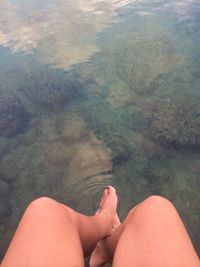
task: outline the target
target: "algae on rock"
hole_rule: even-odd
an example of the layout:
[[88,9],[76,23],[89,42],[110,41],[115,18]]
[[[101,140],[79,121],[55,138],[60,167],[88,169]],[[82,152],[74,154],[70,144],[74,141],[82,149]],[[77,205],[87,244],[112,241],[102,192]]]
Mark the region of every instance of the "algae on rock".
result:
[[147,127],[147,131],[154,140],[164,144],[169,143],[181,145],[200,145],[200,98],[198,97],[187,95],[178,95],[173,97],[173,96],[165,101],[156,101],[146,105],[144,108],[144,115],[146,119]]
[[4,89],[1,88],[0,91],[0,136],[7,137],[11,137],[23,131],[27,124],[28,120],[28,114],[24,108],[21,102],[18,98],[13,92],[6,88]]
[[31,99],[36,104],[38,104],[52,111],[59,110],[67,103],[75,97],[77,98],[82,92],[81,91],[82,87],[76,76],[76,78],[69,74],[61,71],[48,69],[46,70],[41,69],[39,73],[34,73],[29,75],[25,81],[25,83],[21,89],[21,91]]

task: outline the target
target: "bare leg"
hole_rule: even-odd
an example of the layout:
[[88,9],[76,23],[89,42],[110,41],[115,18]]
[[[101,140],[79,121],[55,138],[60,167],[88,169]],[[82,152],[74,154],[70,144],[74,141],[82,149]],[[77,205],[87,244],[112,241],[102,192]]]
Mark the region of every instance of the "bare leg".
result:
[[106,189],[104,193],[106,196],[103,201],[102,208],[102,212],[90,217],[80,214],[68,207],[52,199],[45,197],[37,199],[30,204],[26,210],[21,220],[11,243],[1,264],[1,267],[62,267],[67,266],[80,267],[84,266],[84,256],[91,252],[91,251],[99,240],[110,234],[112,230],[113,218],[116,212],[117,198],[114,190],[110,190]]
[[[97,267],[108,266],[104,263],[112,262],[111,257],[107,247],[110,247],[108,243],[108,237],[101,239],[97,244],[91,255],[90,260],[90,267]],[[117,227],[121,224],[118,216],[116,212],[115,218],[114,216],[113,221],[113,232],[115,231]],[[115,243],[113,239],[112,238],[112,243]],[[98,210],[97,213],[99,212]]]
[[[166,199],[156,196],[152,196],[131,210],[126,219],[116,230],[111,237],[106,238],[104,250],[113,262],[113,267],[141,267],[184,267],[200,267],[200,262],[189,237],[181,220],[174,206]],[[104,266],[103,261],[101,265],[95,265],[98,266]]]

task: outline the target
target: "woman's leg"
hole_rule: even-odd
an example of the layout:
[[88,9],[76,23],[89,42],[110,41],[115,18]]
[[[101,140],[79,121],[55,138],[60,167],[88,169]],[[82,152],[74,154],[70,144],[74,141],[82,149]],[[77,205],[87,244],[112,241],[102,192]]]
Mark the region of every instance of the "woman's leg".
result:
[[[125,221],[118,227],[111,237],[106,238],[103,242],[104,246],[103,250],[105,255],[102,257],[103,253],[101,253],[101,257],[105,259],[109,256],[113,261],[113,267],[141,267],[163,267],[161,266],[170,267],[200,267],[200,262],[189,237],[181,220],[175,208],[168,200],[158,196],[152,196],[147,199],[131,210]],[[101,265],[93,265],[92,267],[103,266],[103,260]],[[98,259],[98,253],[92,255]]]
[[114,189],[110,187],[105,189],[101,205],[101,212],[94,216],[89,217],[78,213],[66,206],[52,199],[45,197],[40,198],[34,201],[29,205],[24,214],[3,260],[0,267],[63,267],[68,266],[79,267],[84,266],[84,256],[91,252],[91,251],[99,240],[111,233],[113,217],[115,216],[117,203],[117,198]]

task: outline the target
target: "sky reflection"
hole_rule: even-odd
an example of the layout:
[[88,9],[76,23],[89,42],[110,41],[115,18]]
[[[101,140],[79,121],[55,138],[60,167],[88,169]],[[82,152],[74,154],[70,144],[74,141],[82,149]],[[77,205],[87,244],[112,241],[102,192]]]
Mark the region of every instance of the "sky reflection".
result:
[[99,50],[97,42],[97,35],[111,24],[117,21],[117,17],[119,10],[131,3],[139,7],[137,14],[141,16],[146,16],[153,15],[163,8],[174,10],[182,20],[190,17],[189,7],[197,1],[193,0],[171,1],[164,2],[157,0],[85,0],[69,0],[65,1],[61,0],[57,0],[53,1],[47,0],[42,1],[38,0],[1,0],[0,5],[1,14],[0,19],[0,44],[10,48],[12,52],[34,53],[39,58],[42,63],[52,65],[55,67],[67,70],[74,64],[80,63],[88,61],[93,54]]
[[82,0],[71,0],[65,1],[61,0],[51,1],[47,0],[43,1],[35,0],[36,1],[28,0],[17,1],[5,0],[0,1],[0,10],[2,10],[0,18],[0,44],[10,48],[12,52],[35,53],[43,63],[50,64],[63,69],[69,69],[71,65],[87,61],[94,52],[98,51],[98,47],[96,41],[97,37],[97,33],[101,31],[111,24],[118,13],[118,10],[131,2],[131,0]]

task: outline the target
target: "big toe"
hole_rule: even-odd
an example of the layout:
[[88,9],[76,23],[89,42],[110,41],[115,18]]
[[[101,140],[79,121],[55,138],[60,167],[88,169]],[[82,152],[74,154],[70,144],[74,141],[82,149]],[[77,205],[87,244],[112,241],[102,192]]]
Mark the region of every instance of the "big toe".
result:
[[116,191],[114,187],[113,186],[109,186],[106,188],[109,195],[116,195]]
[[103,196],[100,203],[100,209],[102,210],[104,209],[110,212],[111,214],[116,213],[118,199],[117,197],[115,188],[111,186],[108,186],[104,191]]

